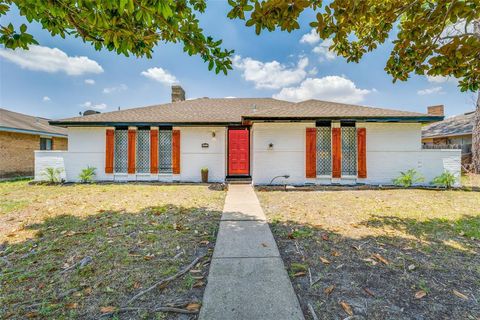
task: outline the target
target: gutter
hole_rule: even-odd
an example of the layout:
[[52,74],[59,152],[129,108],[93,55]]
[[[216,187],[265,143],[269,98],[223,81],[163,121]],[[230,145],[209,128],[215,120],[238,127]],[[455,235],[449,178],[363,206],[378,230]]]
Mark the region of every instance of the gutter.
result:
[[49,124],[52,125],[64,127],[101,127],[124,126],[155,126],[164,127],[187,126],[210,126],[214,127],[223,126],[239,126],[243,124],[240,122],[97,122],[69,121],[60,121],[49,121]]
[[357,121],[359,120],[365,122],[380,122],[384,123],[395,122],[419,122],[423,123],[430,122],[435,122],[443,120],[445,118],[442,116],[416,116],[394,117],[266,117],[250,116],[241,117],[246,121],[262,121],[266,122],[273,121],[281,121],[285,122],[300,121],[317,121],[326,120]]
[[67,138],[68,138],[68,134],[63,134],[55,133],[44,131],[31,130],[14,128],[0,126],[0,131],[7,132],[11,132],[27,134],[36,135],[45,135],[54,137]]

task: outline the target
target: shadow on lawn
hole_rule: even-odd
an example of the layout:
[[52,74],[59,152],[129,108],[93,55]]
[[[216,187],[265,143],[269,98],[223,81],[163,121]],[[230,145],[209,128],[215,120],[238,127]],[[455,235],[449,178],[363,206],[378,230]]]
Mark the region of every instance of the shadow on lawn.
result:
[[[293,221],[271,222],[271,227],[305,315],[307,319],[313,319],[308,308],[308,304],[312,305],[320,319],[343,319],[349,316],[340,302],[345,302],[352,310],[355,319],[478,319],[480,315],[480,270],[479,241],[460,236],[457,227],[466,225],[475,226],[479,221],[478,217],[466,217],[453,222],[439,221],[435,219],[423,222],[393,217],[384,217],[365,222],[364,224],[376,228],[387,226],[406,231],[407,236],[403,237],[386,233],[354,239],[321,227],[297,223]],[[425,297],[418,298],[414,297],[422,291],[426,293]],[[458,247],[449,242],[458,242]]]
[[[221,212],[199,207],[183,207],[168,205],[156,207],[147,207],[138,212],[106,211],[83,217],[65,215],[47,219],[42,223],[29,225],[24,228],[36,230],[36,237],[23,242],[0,245],[0,319],[42,318],[49,319],[67,318],[96,319],[101,315],[101,308],[121,306],[140,291],[149,287],[158,280],[175,274],[201,254],[208,254],[196,268],[196,273],[188,273],[174,281],[162,290],[156,289],[135,301],[131,306],[152,309],[159,305],[172,305],[182,308],[189,303],[201,301],[208,271],[208,258],[211,254],[218,228]],[[150,318],[154,316],[146,311],[123,313],[121,319]],[[161,319],[196,319],[196,315],[183,316],[170,314]]]

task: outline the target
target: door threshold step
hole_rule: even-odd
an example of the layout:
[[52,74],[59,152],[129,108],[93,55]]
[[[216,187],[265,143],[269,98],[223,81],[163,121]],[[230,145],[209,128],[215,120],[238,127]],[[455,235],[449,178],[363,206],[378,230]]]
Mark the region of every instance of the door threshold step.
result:
[[252,182],[252,178],[250,177],[229,177],[231,178],[226,178],[226,182],[229,184],[251,184]]

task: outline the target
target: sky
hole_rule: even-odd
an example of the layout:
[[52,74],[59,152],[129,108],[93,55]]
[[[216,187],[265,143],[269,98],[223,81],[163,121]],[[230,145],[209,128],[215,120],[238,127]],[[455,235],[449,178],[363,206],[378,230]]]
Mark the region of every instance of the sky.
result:
[[314,18],[313,12],[305,12],[300,19],[301,28],[293,32],[264,32],[258,36],[240,20],[233,21],[225,17],[229,9],[227,1],[208,1],[207,11],[198,16],[205,33],[223,41],[223,48],[235,49],[234,68],[227,76],[208,71],[208,66],[199,56],[189,56],[184,53],[180,44],[161,44],[155,48],[152,59],[128,57],[107,51],[95,51],[93,47],[77,38],[67,38],[53,37],[36,23],[28,24],[15,9],[1,19],[7,22],[11,22],[17,27],[22,23],[26,23],[39,44],[27,51],[19,50],[12,51],[0,46],[0,107],[22,113],[54,119],[76,116],[87,109],[93,109],[104,112],[170,102],[171,84],[179,84],[185,89],[187,99],[206,97],[270,97],[293,101],[316,99],[419,112],[425,112],[428,105],[444,104],[446,115],[451,116],[474,110],[474,93],[460,93],[455,79],[439,78],[412,75],[407,82],[392,83],[392,79],[384,70],[392,45],[390,40],[375,51],[365,55],[360,63],[349,63],[328,50],[329,40],[321,41],[308,25]]

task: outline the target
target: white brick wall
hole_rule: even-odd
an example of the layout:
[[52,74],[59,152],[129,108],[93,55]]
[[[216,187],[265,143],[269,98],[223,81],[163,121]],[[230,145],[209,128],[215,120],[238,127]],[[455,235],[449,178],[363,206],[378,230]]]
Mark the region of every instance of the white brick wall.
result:
[[[181,146],[180,150],[180,175],[175,175],[174,179],[179,181],[196,182],[201,182],[201,168],[206,167],[209,169],[209,181],[216,182],[224,182],[226,174],[226,127],[179,127],[180,133]],[[208,143],[209,148],[202,148],[202,143]],[[212,136],[212,132],[215,132],[215,137]]]
[[[219,182],[224,181],[226,174],[226,139],[227,131],[225,127],[178,127],[181,132],[181,173],[177,175],[152,175],[148,174],[120,175],[105,174],[105,128],[69,128],[69,151],[36,151],[35,156],[35,180],[42,180],[45,167],[63,167],[63,177],[68,181],[77,181],[80,171],[88,166],[97,167],[97,180],[114,180],[119,181],[136,180],[185,181],[197,182],[201,180],[200,170],[203,166],[209,168],[209,180]],[[427,183],[447,169],[460,177],[460,150],[421,150],[421,124],[389,123],[358,123],[367,128],[367,179],[351,180],[339,180],[340,183],[358,182],[376,184],[391,184],[392,180],[402,171],[413,168],[425,176]],[[251,173],[254,184],[268,184],[274,176],[290,175],[290,179],[277,178],[274,183],[302,184],[309,183],[331,183],[331,179],[305,179],[305,128],[316,126],[312,123],[255,123],[251,129]],[[209,148],[201,148],[202,143],[209,143]],[[273,148],[269,148],[269,143],[273,143]],[[215,131],[215,138],[211,135]]]
[[[253,164],[252,179],[254,184],[268,184],[275,177],[281,175],[290,175],[289,179],[279,178],[275,179],[274,183],[303,184],[306,182],[305,175],[305,132],[307,127],[314,127],[315,123],[254,123],[252,131],[253,136],[252,143],[252,160]],[[269,149],[269,143],[273,143],[273,148]]]
[[[391,184],[393,179],[403,171],[414,168],[425,177],[425,184],[429,184],[433,178],[448,170],[460,177],[460,150],[421,150],[421,124],[415,123],[360,123],[356,125],[367,128],[367,179],[350,180],[346,179],[338,179],[337,183],[353,183],[357,182],[375,184]],[[282,178],[276,179],[274,183],[303,184],[307,183],[326,184],[332,183],[332,179],[305,179],[305,128],[314,127],[314,123],[254,123],[253,128],[253,183],[258,184],[268,184],[274,176],[289,174],[290,178],[286,180]],[[271,141],[275,147],[270,151],[267,146]]]

